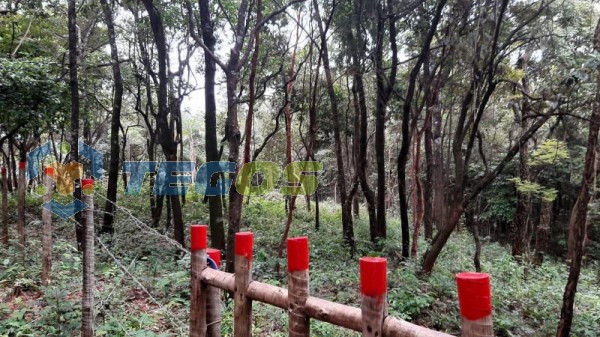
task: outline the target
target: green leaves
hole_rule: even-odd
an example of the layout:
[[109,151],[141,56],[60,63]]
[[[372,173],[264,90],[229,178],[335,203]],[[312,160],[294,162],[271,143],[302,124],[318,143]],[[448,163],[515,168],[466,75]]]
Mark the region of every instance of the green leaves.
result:
[[521,193],[537,196],[547,201],[551,202],[556,198],[558,191],[552,188],[547,188],[537,183],[526,180],[522,180],[520,177],[515,177],[507,180],[514,182],[518,191]]
[[543,142],[540,147],[532,153],[531,157],[530,166],[543,166],[550,165],[559,164],[570,158],[566,143],[555,139],[549,139]]

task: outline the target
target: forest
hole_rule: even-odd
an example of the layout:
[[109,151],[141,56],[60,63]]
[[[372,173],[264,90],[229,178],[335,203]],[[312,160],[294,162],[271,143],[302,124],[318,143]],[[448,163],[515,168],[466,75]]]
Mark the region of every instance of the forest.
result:
[[[375,336],[600,336],[600,204],[596,203],[600,120],[600,4],[583,0],[0,0],[0,151],[2,222],[0,229],[0,336],[288,336],[329,336],[360,336]],[[479,332],[467,332],[472,319],[465,316],[459,275],[462,271],[486,276],[491,284],[491,309]],[[377,318],[367,317],[364,282],[363,261],[385,261],[383,301],[377,300]],[[297,237],[308,237],[310,256],[302,282],[294,281],[290,246]],[[251,230],[250,255],[243,260],[237,242]],[[268,297],[281,288],[286,292],[280,309]],[[206,263],[218,263],[212,253],[221,254],[220,271],[207,270]],[[336,325],[335,307],[350,318]],[[208,242],[197,246],[201,226]],[[369,318],[383,330],[372,332]],[[391,334],[393,323],[406,331]],[[307,330],[293,333],[292,325]]]

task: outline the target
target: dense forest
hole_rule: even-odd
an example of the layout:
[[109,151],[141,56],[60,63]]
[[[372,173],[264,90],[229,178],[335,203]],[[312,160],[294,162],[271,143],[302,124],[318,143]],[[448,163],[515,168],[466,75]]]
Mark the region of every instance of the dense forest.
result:
[[[295,235],[309,236],[311,251],[311,291],[319,297],[357,307],[359,257],[384,256],[389,266],[387,296],[389,315],[455,336],[461,331],[454,275],[464,270],[491,274],[495,336],[600,336],[600,205],[595,203],[600,104],[600,7],[594,1],[572,0],[236,0],[0,0],[0,165],[2,169],[2,227],[0,231],[0,336],[183,336],[190,335],[190,224],[208,224],[209,245],[223,253],[223,271],[235,271],[235,233],[251,230],[256,236],[253,278],[274,285],[285,284],[285,241]],[[253,336],[287,336],[287,312],[258,304],[253,307]],[[226,295],[220,332],[228,337],[234,334],[234,300]],[[311,325],[313,336],[350,336],[355,334],[318,321]]]

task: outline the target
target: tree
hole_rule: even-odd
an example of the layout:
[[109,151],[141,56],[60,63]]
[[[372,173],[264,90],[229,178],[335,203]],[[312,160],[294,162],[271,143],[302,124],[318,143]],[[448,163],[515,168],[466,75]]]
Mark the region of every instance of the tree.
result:
[[107,200],[104,208],[105,214],[102,228],[102,232],[113,234],[114,230],[113,224],[116,207],[118,178],[120,149],[119,148],[119,132],[121,124],[121,108],[123,96],[123,81],[121,73],[115,29],[112,10],[107,0],[101,0],[111,51],[111,64],[113,72],[114,90],[112,109],[111,124],[110,154],[109,173],[107,191]]
[[[561,311],[560,321],[557,330],[556,337],[569,337],[573,318],[573,310],[575,298],[584,252],[584,246],[587,229],[587,214],[588,204],[592,196],[592,190],[595,185],[597,168],[596,158],[598,141],[598,137],[600,126],[600,72],[596,68],[596,85],[597,89],[591,116],[589,120],[589,131],[587,148],[580,192],[571,213],[571,217],[569,223],[570,228],[569,232],[570,252],[569,257],[571,261],[569,270],[569,274],[563,297],[563,303]],[[593,45],[595,51],[600,53],[600,19],[596,26]]]

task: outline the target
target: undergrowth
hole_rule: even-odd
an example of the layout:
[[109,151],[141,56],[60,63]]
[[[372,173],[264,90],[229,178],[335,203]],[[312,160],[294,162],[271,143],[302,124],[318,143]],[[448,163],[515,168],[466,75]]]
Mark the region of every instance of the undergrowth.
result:
[[[298,206],[289,236],[308,235],[310,242],[310,295],[354,306],[359,306],[358,257],[370,255],[387,256],[389,266],[389,314],[437,330],[457,335],[460,331],[454,275],[458,272],[472,270],[473,242],[471,235],[465,230],[454,233],[439,258],[434,272],[428,277],[418,277],[419,259],[400,262],[399,222],[392,216],[388,222],[388,239],[375,246],[368,241],[368,221],[366,211],[355,223],[357,254],[351,256],[341,237],[341,215],[338,207],[329,202],[321,203],[320,230],[315,229],[314,212],[307,211],[303,200],[298,200]],[[119,211],[114,238],[100,237],[125,269],[127,273],[98,245],[96,251],[96,336],[187,336],[189,308],[189,256],[181,257],[176,249],[163,238],[139,229],[125,213]],[[41,223],[35,220],[27,224],[28,246],[24,257],[16,248],[15,239],[9,247],[0,247],[0,336],[77,336],[80,323],[81,258],[74,244],[74,226],[72,221],[59,221],[54,218],[54,261],[51,285],[43,286],[39,283],[41,271]],[[485,239],[481,259],[483,271],[491,274],[494,312],[494,325],[497,336],[553,336],[558,321],[562,297],[568,269],[565,263],[547,258],[542,266],[520,265],[513,260],[507,248]],[[274,271],[277,261],[285,271],[285,257],[278,261],[276,253],[285,224],[286,210],[279,196],[253,198],[244,208],[242,230],[252,230],[255,234],[253,279],[285,287],[287,277]],[[572,337],[600,336],[600,294],[597,262],[590,262],[582,271],[577,294]],[[287,336],[287,312],[259,303],[253,303],[253,336]],[[186,223],[207,223],[208,210],[198,195],[190,194],[184,208]],[[150,223],[147,198],[124,196],[120,203],[145,223]],[[313,336],[358,336],[359,334],[312,320],[311,331]],[[222,329],[224,336],[232,336],[233,303],[225,302]],[[29,218],[38,218],[39,208],[31,201]],[[419,256],[423,254],[428,242],[421,240]],[[173,229],[159,228],[168,236]]]

